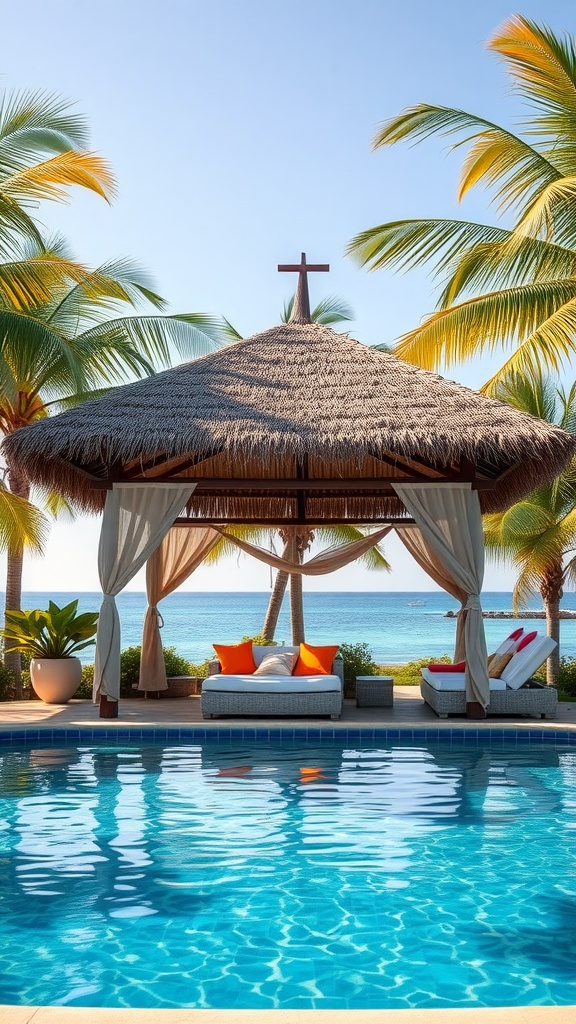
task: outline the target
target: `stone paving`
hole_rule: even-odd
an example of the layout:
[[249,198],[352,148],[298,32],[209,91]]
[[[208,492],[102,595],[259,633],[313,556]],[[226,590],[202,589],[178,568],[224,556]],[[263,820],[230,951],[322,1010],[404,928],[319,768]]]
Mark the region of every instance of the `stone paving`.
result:
[[131,726],[139,728],[201,726],[209,729],[247,727],[292,728],[310,726],[321,729],[397,727],[401,728],[478,729],[512,728],[525,729],[568,729],[576,727],[576,701],[559,704],[557,718],[549,720],[517,716],[492,716],[481,721],[471,721],[462,716],[451,716],[447,719],[439,719],[423,701],[418,686],[395,687],[393,708],[358,708],[352,700],[345,700],[342,717],[337,722],[326,718],[226,718],[204,721],[201,716],[200,697],[153,699],[135,698],[120,701],[118,719],[99,719],[99,709],[89,701],[71,701],[65,705],[46,705],[39,701],[0,703],[0,730],[20,728],[43,729],[87,727],[125,728]]

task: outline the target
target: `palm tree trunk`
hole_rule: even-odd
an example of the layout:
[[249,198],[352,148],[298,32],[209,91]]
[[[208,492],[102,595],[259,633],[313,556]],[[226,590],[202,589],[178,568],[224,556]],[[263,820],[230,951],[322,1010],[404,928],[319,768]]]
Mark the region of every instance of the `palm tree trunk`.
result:
[[557,646],[547,660],[546,667],[546,681],[549,686],[558,687],[560,664],[560,619],[559,614],[561,598],[563,594],[562,586],[563,580],[563,571],[561,563],[557,563],[549,569],[543,579],[541,586],[541,592],[546,613],[547,633],[556,642]]
[[[8,550],[5,604],[5,611],[21,611],[21,602],[23,561],[23,547],[13,547]],[[22,699],[23,693],[21,667],[21,657],[19,652],[4,653],[4,665],[14,676],[14,694],[16,699]],[[29,499],[30,491],[30,486],[26,478],[16,467],[8,465],[8,481],[11,492],[22,498]]]
[[292,637],[292,644],[295,645],[305,642],[302,583],[302,576],[299,574],[290,574],[290,599],[291,615]]
[[289,574],[281,570],[277,570],[273,588],[271,594],[262,632],[264,637],[268,640],[273,640],[277,625],[279,615],[289,578]]

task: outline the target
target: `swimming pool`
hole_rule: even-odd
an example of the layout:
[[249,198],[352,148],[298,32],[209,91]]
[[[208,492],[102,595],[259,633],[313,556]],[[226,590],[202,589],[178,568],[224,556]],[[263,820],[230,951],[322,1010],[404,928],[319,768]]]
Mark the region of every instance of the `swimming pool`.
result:
[[574,1004],[575,906],[576,750],[562,746],[490,747],[400,742],[375,749],[324,743],[315,747],[224,745],[28,746],[0,751],[0,1003],[120,1007],[375,1008]]

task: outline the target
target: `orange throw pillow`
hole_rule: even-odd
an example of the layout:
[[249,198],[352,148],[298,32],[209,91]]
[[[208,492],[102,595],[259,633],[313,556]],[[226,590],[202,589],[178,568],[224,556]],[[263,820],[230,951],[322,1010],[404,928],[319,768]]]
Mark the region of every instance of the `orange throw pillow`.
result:
[[232,645],[221,645],[213,644],[214,649],[221,666],[221,674],[230,675],[234,675],[253,674],[256,669],[252,648],[252,641],[247,641]]
[[332,665],[335,657],[339,649],[339,645],[333,646],[311,646],[301,642],[298,661],[291,675],[296,676],[319,675],[328,675],[332,673]]

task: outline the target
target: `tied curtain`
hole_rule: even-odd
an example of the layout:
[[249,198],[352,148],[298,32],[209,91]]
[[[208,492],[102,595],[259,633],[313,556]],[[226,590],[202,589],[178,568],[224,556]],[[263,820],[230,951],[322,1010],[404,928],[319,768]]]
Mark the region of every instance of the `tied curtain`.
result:
[[333,545],[307,561],[302,563],[287,557],[288,544],[283,556],[279,556],[258,546],[226,533],[223,529],[220,533],[248,554],[276,568],[291,574],[308,575],[312,576],[331,573],[355,560],[381,541],[391,530],[392,526],[387,526],[358,540],[342,545]]
[[394,490],[414,519],[419,531],[398,531],[405,546],[430,576],[462,604],[457,625],[455,661],[466,661],[465,682],[467,703],[478,702],[486,709],[490,696],[487,663],[487,653],[480,598],[484,572],[484,544],[480,506],[477,492],[473,491],[470,484],[441,485],[427,484],[405,485],[393,483]]
[[288,543],[282,557],[238,538],[217,527],[172,527],[148,560],[146,578],[148,605],[144,625],[138,690],[156,691],[168,688],[160,632],[161,617],[157,607],[158,602],[172,592],[190,576],[223,536],[245,552],[262,561],[285,572],[303,575],[319,575],[333,572],[359,557],[384,538],[393,527],[387,526],[359,540],[339,546],[331,546],[303,564],[286,556],[292,547]]
[[146,573],[146,588],[148,604],[144,624],[138,690],[157,691],[166,689],[168,685],[160,632],[162,620],[157,607],[158,602],[175,590],[192,574],[222,537],[221,532],[212,527],[208,526],[203,528],[172,527],[147,562]]
[[96,703],[100,695],[118,701],[120,685],[120,624],[115,598],[144,564],[164,537],[193,492],[196,484],[115,484],[107,494],[102,524],[98,555],[98,566],[101,586],[104,595],[100,611],[96,641],[93,698]]

